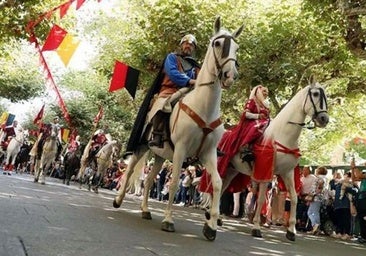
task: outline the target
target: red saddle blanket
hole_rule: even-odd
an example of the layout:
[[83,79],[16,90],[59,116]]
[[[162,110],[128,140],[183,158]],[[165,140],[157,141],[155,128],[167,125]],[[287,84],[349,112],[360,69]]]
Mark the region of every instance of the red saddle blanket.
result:
[[274,171],[274,162],[275,156],[274,158],[275,149],[274,145],[272,141],[263,141],[259,143],[255,143],[253,147],[253,152],[255,156],[255,160],[253,168],[252,180],[260,182],[269,182],[272,180]]

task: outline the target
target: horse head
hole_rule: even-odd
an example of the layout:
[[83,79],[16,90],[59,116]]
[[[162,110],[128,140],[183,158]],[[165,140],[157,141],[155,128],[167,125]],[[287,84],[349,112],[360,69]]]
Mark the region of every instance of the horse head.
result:
[[311,117],[316,127],[324,127],[328,124],[329,120],[329,116],[327,111],[328,107],[327,104],[327,100],[325,92],[323,88],[314,78],[312,75],[309,80],[309,84],[306,98],[303,109],[307,115]]
[[235,32],[231,33],[225,29],[221,28],[221,21],[219,16],[214,23],[214,36],[210,40],[210,44],[208,49],[208,53],[212,53],[206,55],[206,57],[213,56],[214,60],[214,65],[210,68],[215,70],[213,72],[220,81],[223,88],[227,88],[230,87],[238,75],[237,66],[237,51],[239,47],[235,40],[241,33],[243,29],[243,25],[236,30]]

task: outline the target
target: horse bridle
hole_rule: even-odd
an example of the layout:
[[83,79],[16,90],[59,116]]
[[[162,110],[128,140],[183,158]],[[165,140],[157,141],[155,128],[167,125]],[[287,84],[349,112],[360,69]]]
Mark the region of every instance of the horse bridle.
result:
[[[311,93],[311,88],[309,88],[306,99],[304,103],[303,108],[304,114],[305,112],[305,106],[307,102],[308,98],[310,98],[311,103],[314,110],[314,113],[311,120],[306,123],[298,123],[289,121],[288,123],[293,124],[295,124],[304,127],[304,126],[309,124],[311,121],[315,120],[318,115],[322,113],[327,113],[327,110],[322,110],[318,111],[317,107],[315,104],[313,97]],[[327,109],[328,108],[324,90],[323,88],[318,88],[320,92],[320,108],[323,109],[325,103],[325,109]],[[309,129],[313,129],[315,127],[306,127]]]
[[[224,41],[223,48],[221,56],[222,59],[228,57],[230,52],[230,47],[231,41],[232,39],[235,43],[235,39],[233,36],[229,35],[221,35],[212,40],[212,41],[211,45],[213,49],[215,48],[215,44],[216,40],[223,38],[225,39]],[[234,58],[227,58],[221,65],[216,54],[215,50],[213,50],[213,53],[215,61],[216,68],[218,71],[218,78],[221,80],[223,74],[222,71],[223,67],[230,61],[234,61],[237,66],[237,60]]]

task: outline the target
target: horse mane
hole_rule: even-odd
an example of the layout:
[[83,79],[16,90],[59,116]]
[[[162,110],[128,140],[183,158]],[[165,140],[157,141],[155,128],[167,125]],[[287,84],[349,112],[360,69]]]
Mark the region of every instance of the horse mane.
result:
[[306,86],[296,93],[281,110],[271,121],[270,124],[266,130],[264,134],[265,138],[269,138],[272,137],[274,132],[282,130],[283,126],[287,124],[290,119],[292,118],[294,109],[300,109],[303,107],[304,101],[299,99],[305,99],[309,86]]

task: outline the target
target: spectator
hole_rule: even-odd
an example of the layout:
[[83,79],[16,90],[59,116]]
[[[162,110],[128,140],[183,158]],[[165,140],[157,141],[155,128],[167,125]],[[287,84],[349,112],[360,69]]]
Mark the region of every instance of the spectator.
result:
[[322,166],[317,168],[316,173],[317,178],[313,184],[311,190],[309,195],[308,193],[308,198],[312,198],[309,201],[309,206],[308,211],[307,213],[312,225],[312,230],[308,233],[315,234],[319,234],[320,232],[320,208],[325,198],[324,194],[327,189],[327,184],[328,184],[326,176],[328,170],[324,167]]
[[366,242],[366,172],[361,172],[355,165],[354,158],[351,163],[352,177],[354,181],[360,181],[359,191],[356,197],[356,201],[357,217],[359,222],[360,230],[360,236],[358,240],[359,243],[365,244]]
[[[344,240],[350,240],[351,224],[350,202],[349,197],[345,196],[341,199],[340,195],[341,195],[342,183],[334,181],[330,182],[330,189],[335,191],[334,196],[334,203],[333,201],[334,212],[336,231],[332,237],[336,238],[340,238]],[[343,175],[340,171],[336,173],[336,178],[343,179]]]

